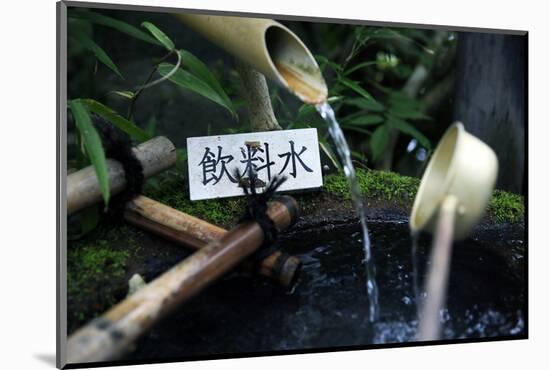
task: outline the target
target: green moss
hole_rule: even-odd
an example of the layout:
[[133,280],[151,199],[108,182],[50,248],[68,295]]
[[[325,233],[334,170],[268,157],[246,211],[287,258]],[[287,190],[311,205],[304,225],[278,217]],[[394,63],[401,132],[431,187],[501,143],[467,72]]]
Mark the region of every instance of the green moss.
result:
[[107,226],[102,226],[81,240],[69,243],[67,250],[67,286],[70,330],[75,328],[82,324],[85,319],[101,313],[114,304],[125,294],[126,280],[126,273],[131,256],[137,245],[136,241],[140,238],[138,231],[126,226],[111,227]]
[[524,206],[524,198],[519,195],[498,190],[495,190],[489,203],[488,210],[489,215],[497,222],[509,222],[513,223],[521,221],[524,216],[525,211]]
[[[408,204],[412,202],[419,186],[419,179],[399,175],[393,172],[379,171],[368,171],[357,169],[357,178],[359,182],[362,193],[368,198],[380,200],[394,201],[401,204]],[[343,175],[330,175],[325,178],[325,191],[342,196],[349,200],[350,196],[347,180]]]

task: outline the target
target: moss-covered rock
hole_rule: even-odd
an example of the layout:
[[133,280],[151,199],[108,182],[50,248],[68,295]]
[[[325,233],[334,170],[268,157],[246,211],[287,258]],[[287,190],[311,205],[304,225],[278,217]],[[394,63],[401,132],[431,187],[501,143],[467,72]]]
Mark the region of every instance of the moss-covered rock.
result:
[[488,213],[496,222],[501,223],[507,222],[514,223],[522,221],[524,217],[525,210],[523,197],[519,195],[498,190],[495,190],[488,206]]
[[[242,197],[238,198],[228,198],[198,201],[190,202],[188,191],[183,180],[175,177],[165,179],[159,187],[149,188],[145,191],[146,195],[156,200],[167,204],[176,209],[203,219],[214,224],[227,228],[232,227],[242,214],[245,201]],[[392,172],[357,169],[357,177],[362,193],[366,200],[391,207],[399,207],[408,213],[411,207],[420,183],[420,179],[401,175]],[[306,212],[319,210],[316,197],[321,193],[326,195],[321,202],[339,202],[343,199],[347,202],[350,198],[350,194],[347,180],[343,174],[333,174],[324,177],[324,185],[319,192],[298,194],[294,194]],[[523,219],[524,209],[524,200],[522,196],[498,190],[495,190],[488,208],[488,216],[495,222],[518,222]]]
[[135,242],[139,237],[139,231],[124,225],[113,227],[103,225],[88,236],[76,242],[70,242],[67,254],[67,283],[69,322],[73,323],[82,321],[91,313],[103,310],[117,302],[118,298],[124,294],[125,276],[130,257],[133,253]]
[[[406,205],[412,202],[419,186],[419,179],[400,175],[392,172],[382,171],[373,171],[357,170],[357,177],[362,193],[366,198],[379,200],[394,201],[400,204]],[[344,175],[330,175],[325,177],[324,189],[329,193],[342,196],[347,199],[351,198],[347,181]]]

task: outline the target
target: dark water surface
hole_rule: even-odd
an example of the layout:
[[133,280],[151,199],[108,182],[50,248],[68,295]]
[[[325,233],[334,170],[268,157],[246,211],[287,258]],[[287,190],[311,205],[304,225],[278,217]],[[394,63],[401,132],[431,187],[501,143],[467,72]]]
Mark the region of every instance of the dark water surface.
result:
[[[376,263],[380,302],[380,318],[373,324],[368,321],[369,310],[368,299],[364,288],[365,276],[360,229],[356,226],[320,234],[310,233],[280,243],[288,251],[299,256],[303,263],[302,271],[292,289],[288,291],[259,277],[252,278],[234,273],[214,284],[155,327],[137,343],[135,350],[127,359],[163,359],[207,355],[249,353],[260,351],[290,350],[405,342],[414,340],[417,324],[415,298],[412,284],[411,245],[407,224],[403,222],[372,223],[373,257]],[[445,339],[451,339],[525,335],[523,266],[520,270],[498,251],[508,251],[522,241],[501,239],[507,233],[493,230],[486,235],[455,244],[449,283],[447,307],[441,314]],[[420,238],[418,249],[420,296],[424,296],[422,288],[431,238]],[[522,263],[523,255],[517,253],[512,258],[515,264]]]

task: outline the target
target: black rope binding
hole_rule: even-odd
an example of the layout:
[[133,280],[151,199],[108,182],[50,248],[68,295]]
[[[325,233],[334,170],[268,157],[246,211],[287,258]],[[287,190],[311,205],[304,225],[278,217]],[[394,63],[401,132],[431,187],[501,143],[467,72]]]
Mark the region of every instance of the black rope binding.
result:
[[95,114],[92,114],[92,119],[102,138],[102,141],[106,156],[119,162],[123,166],[126,182],[126,186],[124,190],[110,199],[109,204],[109,208],[107,214],[107,218],[114,222],[121,221],[126,203],[130,201],[141,193],[144,182],[143,167],[132,150],[132,143],[128,135],[122,131]]
[[266,187],[265,191],[261,193],[257,193],[256,186],[258,179],[256,171],[251,167],[248,172],[249,178],[249,187],[242,183],[243,177],[236,168],[235,175],[239,180],[244,191],[247,202],[245,213],[239,222],[252,220],[258,223],[264,234],[264,242],[262,246],[254,255],[254,259],[259,260],[263,259],[272,253],[277,249],[273,244],[277,239],[278,231],[272,219],[267,215],[268,203],[274,196],[278,188],[286,181],[286,177],[282,176],[274,176]]

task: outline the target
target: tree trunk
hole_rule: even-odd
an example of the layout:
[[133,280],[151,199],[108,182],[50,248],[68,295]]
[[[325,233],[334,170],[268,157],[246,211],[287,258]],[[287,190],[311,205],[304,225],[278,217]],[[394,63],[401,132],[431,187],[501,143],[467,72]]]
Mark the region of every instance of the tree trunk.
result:
[[519,35],[503,35],[483,33],[461,33],[458,42],[454,119],[464,123],[465,129],[488,144],[496,153],[499,160],[499,173],[497,183],[497,188],[518,193],[524,192],[525,162],[526,97],[526,67],[527,37]]

